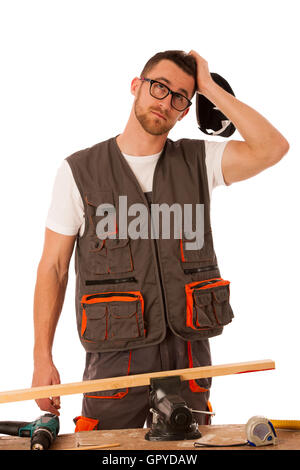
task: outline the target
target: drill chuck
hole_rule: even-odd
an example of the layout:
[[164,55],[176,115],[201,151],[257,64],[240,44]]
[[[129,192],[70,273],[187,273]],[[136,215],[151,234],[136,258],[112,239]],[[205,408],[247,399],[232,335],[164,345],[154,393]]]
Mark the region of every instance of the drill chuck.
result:
[[34,431],[34,432],[31,439],[31,450],[48,450],[52,442],[54,437],[52,432],[46,428],[39,428]]

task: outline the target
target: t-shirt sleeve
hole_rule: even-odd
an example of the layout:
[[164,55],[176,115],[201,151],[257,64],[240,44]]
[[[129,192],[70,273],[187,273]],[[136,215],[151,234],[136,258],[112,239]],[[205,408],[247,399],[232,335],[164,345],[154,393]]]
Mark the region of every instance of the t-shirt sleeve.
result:
[[226,145],[229,141],[209,141],[205,140],[206,163],[208,182],[210,194],[215,187],[226,184],[223,177],[222,168],[222,159],[224,150]]
[[65,159],[59,168],[58,168],[52,192],[52,198],[46,220],[46,227],[58,233],[65,235],[76,235],[80,229],[84,222],[84,209],[82,199],[76,184],[70,167],[67,161]]

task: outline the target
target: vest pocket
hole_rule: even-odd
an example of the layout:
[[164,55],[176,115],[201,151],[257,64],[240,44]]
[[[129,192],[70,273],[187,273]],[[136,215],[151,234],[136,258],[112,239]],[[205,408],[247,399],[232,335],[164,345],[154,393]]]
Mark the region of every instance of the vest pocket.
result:
[[132,291],[130,292],[110,292],[84,295],[81,300],[82,310],[81,336],[84,341],[97,343],[98,342],[120,340],[127,340],[140,339],[145,337],[144,322],[144,303],[142,295],[139,291]]
[[105,240],[101,240],[96,237],[92,237],[90,241],[88,255],[88,267],[89,271],[95,274],[106,274],[109,272],[105,244]]
[[[113,194],[111,190],[102,190],[91,194],[87,193],[85,197],[87,212],[89,245],[88,252],[88,260],[89,270],[95,274],[121,273],[133,271],[133,265],[129,238],[122,239],[118,238],[117,215]],[[113,225],[110,232],[105,232],[107,238],[99,237],[97,233],[97,226],[103,217],[97,214],[97,209],[101,204],[103,213],[107,214],[113,214]],[[109,238],[114,236],[116,238]]]
[[86,303],[84,307],[83,312],[81,330],[81,335],[83,339],[89,342],[103,341],[106,337],[107,333],[107,329],[106,325],[107,321],[106,308],[105,304],[99,304],[95,303],[91,304]]
[[99,239],[96,237],[92,237],[90,242],[89,255],[88,257],[89,271],[95,274],[108,274],[110,273],[115,274],[129,272],[133,271],[133,265],[129,240],[128,238],[124,239],[113,238]]
[[[201,247],[201,244],[199,240],[197,248],[196,237],[191,238],[193,234],[190,232],[184,232],[180,241],[180,246],[181,262],[192,262],[196,261],[211,262],[214,260],[214,249],[213,245],[212,232],[210,231],[205,233],[204,238],[204,242]],[[195,245],[191,250],[191,244]]]
[[105,244],[107,251],[107,261],[109,272],[113,273],[117,273],[128,272],[133,271],[133,266],[130,247],[129,240],[128,238],[124,239],[109,239],[109,238],[105,240]]
[[223,326],[231,322],[234,315],[229,302],[230,292],[230,282],[220,278],[208,279],[208,280],[193,282],[185,285],[186,297],[186,326],[195,330],[207,330]]
[[111,302],[107,304],[108,309],[109,337],[110,339],[116,338],[121,339],[134,338],[138,338],[140,335],[140,326],[138,320],[139,311],[139,306],[137,301],[133,302]]

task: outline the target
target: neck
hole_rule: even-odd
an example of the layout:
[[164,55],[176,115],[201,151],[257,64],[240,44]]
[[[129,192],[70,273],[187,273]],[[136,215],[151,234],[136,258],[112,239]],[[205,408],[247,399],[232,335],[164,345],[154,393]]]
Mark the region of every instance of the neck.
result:
[[127,123],[123,132],[118,136],[116,140],[119,147],[121,151],[126,154],[136,156],[143,156],[152,155],[160,152],[163,148],[165,144],[167,137],[168,133],[161,135],[152,135],[145,131],[139,122],[136,117],[133,108]]

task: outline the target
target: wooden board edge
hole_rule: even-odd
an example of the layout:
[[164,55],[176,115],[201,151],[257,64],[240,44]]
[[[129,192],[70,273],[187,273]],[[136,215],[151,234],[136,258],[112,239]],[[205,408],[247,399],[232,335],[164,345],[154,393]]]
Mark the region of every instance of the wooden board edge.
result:
[[201,378],[262,371],[275,369],[275,362],[269,359],[263,360],[246,362],[229,364],[216,365],[192,368],[157,372],[94,380],[87,381],[36,387],[20,390],[15,390],[4,392],[0,392],[0,403],[20,401],[66,395],[86,393],[138,386],[149,385],[151,378],[174,376],[180,376],[182,381],[197,379]]

